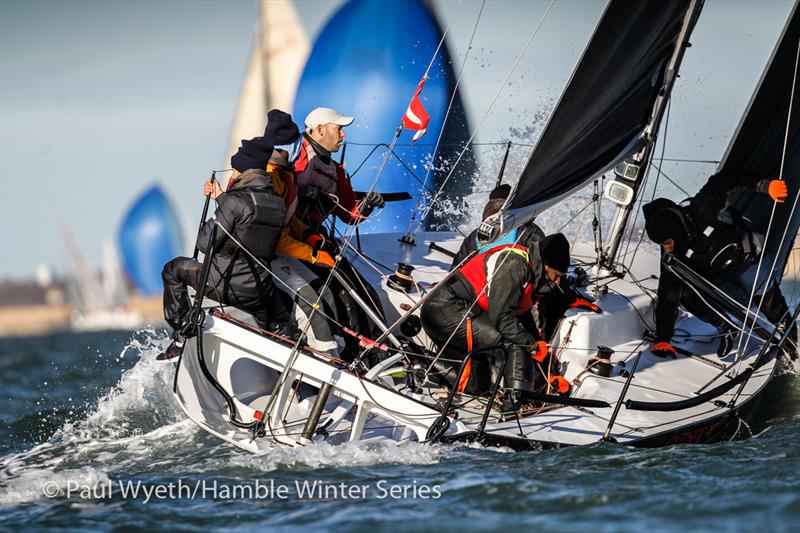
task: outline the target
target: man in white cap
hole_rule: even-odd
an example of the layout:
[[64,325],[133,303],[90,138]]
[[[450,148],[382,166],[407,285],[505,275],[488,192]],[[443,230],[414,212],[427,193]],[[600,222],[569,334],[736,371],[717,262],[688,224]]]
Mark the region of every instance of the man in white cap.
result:
[[[302,151],[295,165],[299,189],[298,205],[294,215],[307,227],[303,235],[304,241],[320,252],[328,252],[332,257],[337,257],[338,247],[334,235],[323,224],[332,213],[346,224],[359,224],[377,207],[382,208],[385,202],[380,194],[372,192],[359,199],[353,190],[349,177],[341,164],[330,156],[339,150],[346,137],[344,128],[353,123],[354,118],[342,115],[333,109],[318,107],[309,113],[305,120]],[[351,329],[370,335],[381,334],[350,297],[347,288],[341,285],[339,280],[333,279],[330,288],[336,296],[339,319]],[[372,288],[343,256],[337,266],[339,273],[379,315],[384,316],[379,297]],[[329,273],[313,264],[310,268],[323,280]],[[358,347],[349,346],[354,352]]]
[[[318,107],[309,113],[305,120],[305,129],[303,133],[303,148],[295,165],[300,193],[299,205],[296,212],[299,218],[310,227],[312,234],[320,234],[324,220],[332,213],[348,224],[357,224],[369,215],[375,207],[383,207],[385,200],[376,192],[368,194],[360,203],[353,190],[348,176],[341,164],[330,156],[339,150],[346,137],[344,128],[353,123],[355,117],[345,116],[330,108]],[[329,195],[335,195],[339,205],[335,204]]]

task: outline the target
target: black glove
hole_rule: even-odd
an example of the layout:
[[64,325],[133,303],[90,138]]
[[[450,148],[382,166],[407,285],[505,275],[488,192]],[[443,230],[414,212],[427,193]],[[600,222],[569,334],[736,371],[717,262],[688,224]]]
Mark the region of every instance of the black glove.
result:
[[379,208],[383,208],[385,204],[385,201],[379,193],[373,191],[366,194],[360,203],[359,210],[361,216],[368,217],[376,207]]

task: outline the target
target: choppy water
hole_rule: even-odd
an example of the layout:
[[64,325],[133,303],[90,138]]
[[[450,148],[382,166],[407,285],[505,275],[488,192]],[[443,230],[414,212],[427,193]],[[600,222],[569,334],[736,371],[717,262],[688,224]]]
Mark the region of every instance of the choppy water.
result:
[[[135,333],[64,335],[48,338],[0,340],[2,387],[0,413],[0,529],[42,528],[253,529],[311,526],[324,529],[461,531],[529,528],[554,531],[731,530],[796,531],[800,522],[800,378],[788,372],[778,378],[754,438],[726,443],[639,450],[609,444],[542,452],[512,453],[507,450],[409,444],[400,446],[350,445],[339,447],[320,445],[299,449],[273,449],[256,457],[222,443],[186,421],[171,394],[172,365],[157,364],[153,357],[166,343],[166,333],[146,330]],[[297,496],[303,482],[341,485],[351,492],[308,499]],[[289,492],[283,500],[279,486]]]

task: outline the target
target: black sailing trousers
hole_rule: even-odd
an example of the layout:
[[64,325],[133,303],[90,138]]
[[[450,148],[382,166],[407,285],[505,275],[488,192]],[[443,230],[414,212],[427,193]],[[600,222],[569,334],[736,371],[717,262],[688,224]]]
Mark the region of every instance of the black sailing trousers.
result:
[[[261,328],[276,330],[290,323],[290,318],[273,284],[270,279],[268,290],[263,290],[253,295],[252,290],[238,291],[234,283],[220,282],[221,288],[210,283],[206,284],[206,296],[223,304],[232,305],[253,315]],[[202,266],[202,262],[186,257],[178,257],[165,264],[162,273],[164,288],[163,301],[165,321],[177,332],[186,325],[191,307],[187,289],[189,285],[198,291],[200,273]]]
[[[439,347],[444,346],[452,334],[452,338],[439,358],[445,363],[436,369],[441,369],[443,383],[454,387],[457,372],[468,351],[466,319],[462,321],[463,316],[468,312],[469,304],[455,295],[449,286],[439,288],[421,308],[421,320],[426,333]],[[501,334],[478,307],[474,306],[471,313],[472,350],[505,343],[509,359],[504,372],[505,387],[524,388],[531,385],[533,374],[533,361],[529,350],[513,345],[507,344]],[[472,358],[469,378],[465,391],[472,394],[484,394],[490,391],[496,373],[502,362],[502,349],[493,352],[478,354]]]

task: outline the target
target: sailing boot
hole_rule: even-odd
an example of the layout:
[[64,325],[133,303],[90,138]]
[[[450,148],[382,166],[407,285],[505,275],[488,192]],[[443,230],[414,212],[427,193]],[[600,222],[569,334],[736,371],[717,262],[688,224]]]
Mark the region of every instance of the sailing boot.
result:
[[169,345],[169,346],[164,352],[156,356],[156,360],[160,362],[167,362],[172,360],[178,357],[182,354],[185,344],[185,339],[179,336]]
[[531,390],[533,386],[532,378],[533,376],[533,360],[529,352],[517,346],[511,346],[508,350],[508,361],[505,368],[504,375],[505,388],[510,389]]

